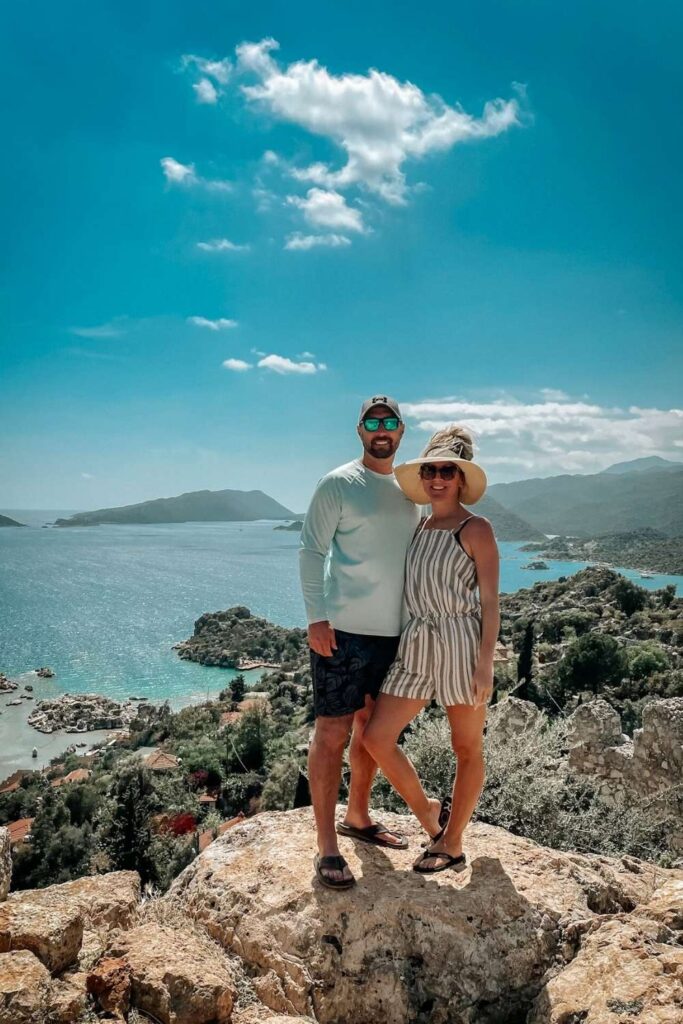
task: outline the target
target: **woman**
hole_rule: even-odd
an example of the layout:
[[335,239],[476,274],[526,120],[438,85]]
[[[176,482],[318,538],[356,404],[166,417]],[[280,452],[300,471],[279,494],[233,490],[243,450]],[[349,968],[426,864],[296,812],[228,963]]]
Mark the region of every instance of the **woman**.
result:
[[[498,553],[492,528],[485,518],[471,514],[462,504],[471,505],[481,498],[487,485],[484,471],[472,461],[473,445],[469,432],[455,425],[434,434],[421,457],[397,467],[395,476],[406,495],[418,504],[431,503],[431,514],[420,522],[407,557],[405,603],[409,620],[401,636],[397,657],[383,684],[363,741],[384,774],[418,818],[432,840],[413,868],[425,874],[452,868],[461,870],[467,865],[462,846],[463,834],[477,802],[484,783],[483,736],[487,707],[493,688],[493,657],[499,629],[498,584]],[[458,765],[449,819],[442,829],[449,802],[427,798],[413,766],[397,742],[403,730],[433,698],[445,708]]]

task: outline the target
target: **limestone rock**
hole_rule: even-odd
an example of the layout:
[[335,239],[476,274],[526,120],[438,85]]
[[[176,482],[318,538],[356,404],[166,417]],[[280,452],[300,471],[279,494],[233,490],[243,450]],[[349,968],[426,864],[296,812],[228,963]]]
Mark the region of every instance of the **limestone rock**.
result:
[[563,929],[599,914],[629,912],[648,890],[645,881],[618,861],[561,853],[478,822],[468,829],[465,848],[471,864],[464,873],[445,872],[426,878],[410,870],[424,835],[409,818],[382,814],[389,825],[410,837],[409,851],[390,851],[343,839],[340,846],[360,884],[341,894],[322,888],[314,879],[312,862],[316,844],[311,810],[307,808],[290,812],[257,815],[218,839],[178,877],[167,897],[204,924],[212,937],[244,960],[260,999],[275,1012],[309,1014],[324,1024],[399,1024],[419,1020],[429,1006],[432,1021],[466,1024],[517,1020],[546,981],[564,947]]
[[0,1024],[46,1024],[50,986],[50,976],[48,971],[31,952],[23,950],[0,953]]
[[639,913],[663,924],[674,931],[682,933],[679,939],[683,939],[683,880],[676,878],[669,878],[659,887],[655,891],[651,898],[639,909]]
[[573,712],[568,721],[570,742],[574,745],[588,744],[599,747],[620,744],[622,740],[621,720],[618,712],[604,700],[598,699],[581,705]]
[[526,1024],[566,1024],[579,1021],[583,1024],[616,1024],[620,1021],[641,1021],[648,1024],[679,1024],[683,1018],[683,947],[664,942],[663,928],[654,922],[637,917],[628,919],[619,918],[597,923],[597,928],[586,937],[576,958],[548,983],[537,998]]
[[87,991],[94,996],[101,1008],[106,1012],[123,1019],[130,1008],[131,976],[131,967],[125,958],[104,957],[87,976]]
[[175,929],[151,921],[126,932],[116,933],[111,939],[108,956],[123,959],[131,968],[131,1004],[165,1024],[226,1024],[230,1021],[235,995],[234,981],[226,958],[207,941],[202,942],[189,930],[179,935]]
[[140,898],[140,881],[136,872],[121,871],[97,876],[90,876],[37,890],[24,890],[11,893],[6,901],[0,905],[0,951],[15,949],[30,949],[52,973],[58,973],[76,962],[83,940],[84,930],[109,930],[114,927],[128,927]]
[[75,907],[79,907],[83,913],[85,928],[107,929],[128,927],[132,922],[140,900],[140,877],[136,871],[115,871],[99,875],[87,876],[42,890],[46,893],[52,890],[55,896]]
[[514,737],[534,726],[543,719],[543,714],[533,703],[513,697],[509,697],[490,707],[487,717],[487,734],[495,734],[502,740]]
[[0,904],[0,953],[12,950],[30,950],[53,974],[62,971],[76,961],[83,937],[83,920],[81,910],[55,897],[51,890],[59,888],[55,886],[44,890],[31,890],[12,893],[4,903]]
[[72,973],[68,972],[59,978],[53,979],[49,995],[49,1024],[74,1024],[79,1021],[86,1006],[87,994],[85,984],[87,975],[77,972]]
[[0,827],[0,902],[5,900],[9,891],[11,879],[12,864],[10,839],[9,830],[5,827]]

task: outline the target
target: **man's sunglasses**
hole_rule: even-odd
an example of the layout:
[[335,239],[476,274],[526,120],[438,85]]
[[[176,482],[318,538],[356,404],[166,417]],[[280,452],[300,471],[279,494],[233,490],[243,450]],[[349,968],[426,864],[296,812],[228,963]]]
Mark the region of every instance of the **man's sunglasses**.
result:
[[419,476],[424,480],[434,480],[437,476],[446,481],[451,481],[457,477],[460,471],[457,465],[452,464],[439,467],[429,464],[422,464],[419,469]]
[[384,430],[392,432],[398,430],[401,420],[397,417],[393,416],[391,417],[378,418],[376,417],[367,417],[362,420],[362,424],[365,430],[369,432],[377,432],[381,426]]

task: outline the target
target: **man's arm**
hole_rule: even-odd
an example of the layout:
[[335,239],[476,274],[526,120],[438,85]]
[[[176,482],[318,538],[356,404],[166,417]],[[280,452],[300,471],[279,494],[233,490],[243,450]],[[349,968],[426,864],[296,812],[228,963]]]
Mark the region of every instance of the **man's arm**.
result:
[[327,477],[320,482],[312,498],[302,529],[299,559],[301,584],[309,627],[309,643],[312,649],[323,656],[329,657],[336,646],[334,634],[329,622],[324,595],[324,563],[341,517],[341,504],[337,481],[333,478]]

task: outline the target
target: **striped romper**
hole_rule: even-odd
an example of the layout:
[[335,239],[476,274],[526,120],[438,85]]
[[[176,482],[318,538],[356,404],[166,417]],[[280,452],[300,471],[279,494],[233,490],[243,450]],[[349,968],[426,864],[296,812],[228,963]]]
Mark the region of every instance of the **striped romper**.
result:
[[481,612],[475,564],[461,546],[459,535],[470,515],[457,530],[424,529],[424,519],[415,535],[407,556],[405,592],[405,605],[409,620],[401,636],[397,656],[381,688],[381,692],[395,696],[430,701],[434,698],[444,707],[460,704],[474,705],[474,695],[471,680],[479,655],[481,636]]

